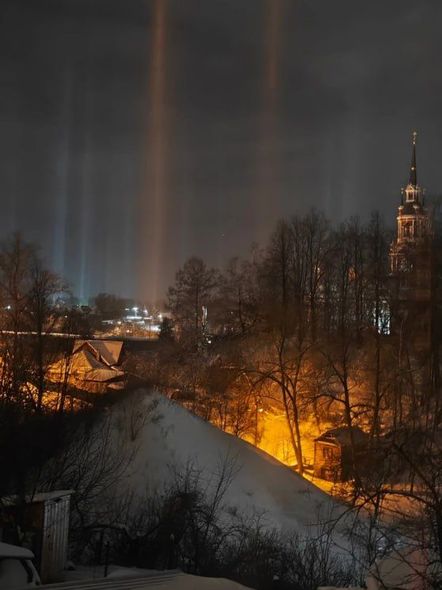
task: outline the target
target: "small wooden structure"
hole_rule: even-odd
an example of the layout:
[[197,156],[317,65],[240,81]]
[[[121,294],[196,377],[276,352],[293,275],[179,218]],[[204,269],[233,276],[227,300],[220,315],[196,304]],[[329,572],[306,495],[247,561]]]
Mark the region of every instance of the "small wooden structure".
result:
[[31,550],[35,556],[35,563],[43,584],[63,580],[63,572],[67,559],[68,539],[71,490],[63,490],[36,494],[23,502],[15,497],[2,499],[2,507],[0,517],[0,536],[2,541],[23,546]]
[[323,479],[336,482],[348,481],[353,476],[352,461],[352,452],[351,439],[353,438],[355,453],[358,459],[363,460],[366,453],[368,438],[367,434],[357,427],[352,427],[351,432],[348,427],[340,427],[327,431],[315,439],[314,444],[314,476]]

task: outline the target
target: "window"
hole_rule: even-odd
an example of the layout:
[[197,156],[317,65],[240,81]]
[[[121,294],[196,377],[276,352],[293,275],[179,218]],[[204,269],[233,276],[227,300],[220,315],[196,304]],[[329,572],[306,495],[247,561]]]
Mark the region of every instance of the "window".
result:
[[329,447],[323,447],[322,451],[324,460],[325,459],[327,459],[329,460],[333,458],[333,448]]
[[416,198],[415,192],[411,187],[406,189],[406,201],[409,202],[413,202]]
[[412,223],[409,221],[405,222],[404,222],[402,227],[403,231],[402,230],[403,236],[407,238],[412,236]]

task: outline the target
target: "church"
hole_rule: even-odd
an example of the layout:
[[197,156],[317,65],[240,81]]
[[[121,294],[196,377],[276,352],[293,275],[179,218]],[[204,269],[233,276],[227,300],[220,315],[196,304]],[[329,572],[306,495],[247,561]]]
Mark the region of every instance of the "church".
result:
[[432,219],[425,203],[424,189],[418,184],[416,154],[416,133],[413,133],[411,163],[408,184],[402,191],[401,203],[398,208],[396,236],[390,248],[390,264],[392,316],[392,331],[404,342],[411,345],[413,352],[423,359],[431,354],[434,332],[435,271],[433,245],[433,228]]

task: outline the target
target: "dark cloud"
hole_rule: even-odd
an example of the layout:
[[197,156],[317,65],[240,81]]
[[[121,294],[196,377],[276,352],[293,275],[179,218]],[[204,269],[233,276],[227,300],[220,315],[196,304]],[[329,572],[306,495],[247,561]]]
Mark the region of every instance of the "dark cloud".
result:
[[[419,174],[430,193],[440,192],[442,184],[440,161],[442,144],[441,0],[372,2],[312,0],[3,0],[0,10],[0,188],[2,197],[1,234],[17,229],[41,244],[49,261],[66,274],[83,297],[100,290],[147,296],[163,291],[186,256],[196,252],[216,264],[235,254],[244,254],[253,241],[264,240],[277,218],[316,206],[336,220],[355,213],[365,217],[377,207],[392,221],[400,187],[406,179],[411,129],[419,130]],[[165,9],[163,77],[156,77],[152,53],[155,37],[155,12],[162,1]],[[158,212],[152,200],[160,177],[162,232],[157,231]],[[156,172],[159,133],[151,118],[161,112],[161,170]],[[161,84],[161,111],[155,103],[154,86]],[[157,283],[151,275],[153,259],[161,269]]]

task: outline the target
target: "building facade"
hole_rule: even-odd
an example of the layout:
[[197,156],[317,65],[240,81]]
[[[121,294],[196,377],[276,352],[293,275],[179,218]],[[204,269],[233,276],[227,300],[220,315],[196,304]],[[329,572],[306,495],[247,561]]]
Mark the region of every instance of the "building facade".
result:
[[359,466],[364,465],[367,458],[367,453],[369,436],[358,427],[352,427],[351,430],[347,427],[339,427],[326,431],[314,440],[314,476],[328,481],[339,482],[347,481],[354,477],[353,460],[355,460]]

